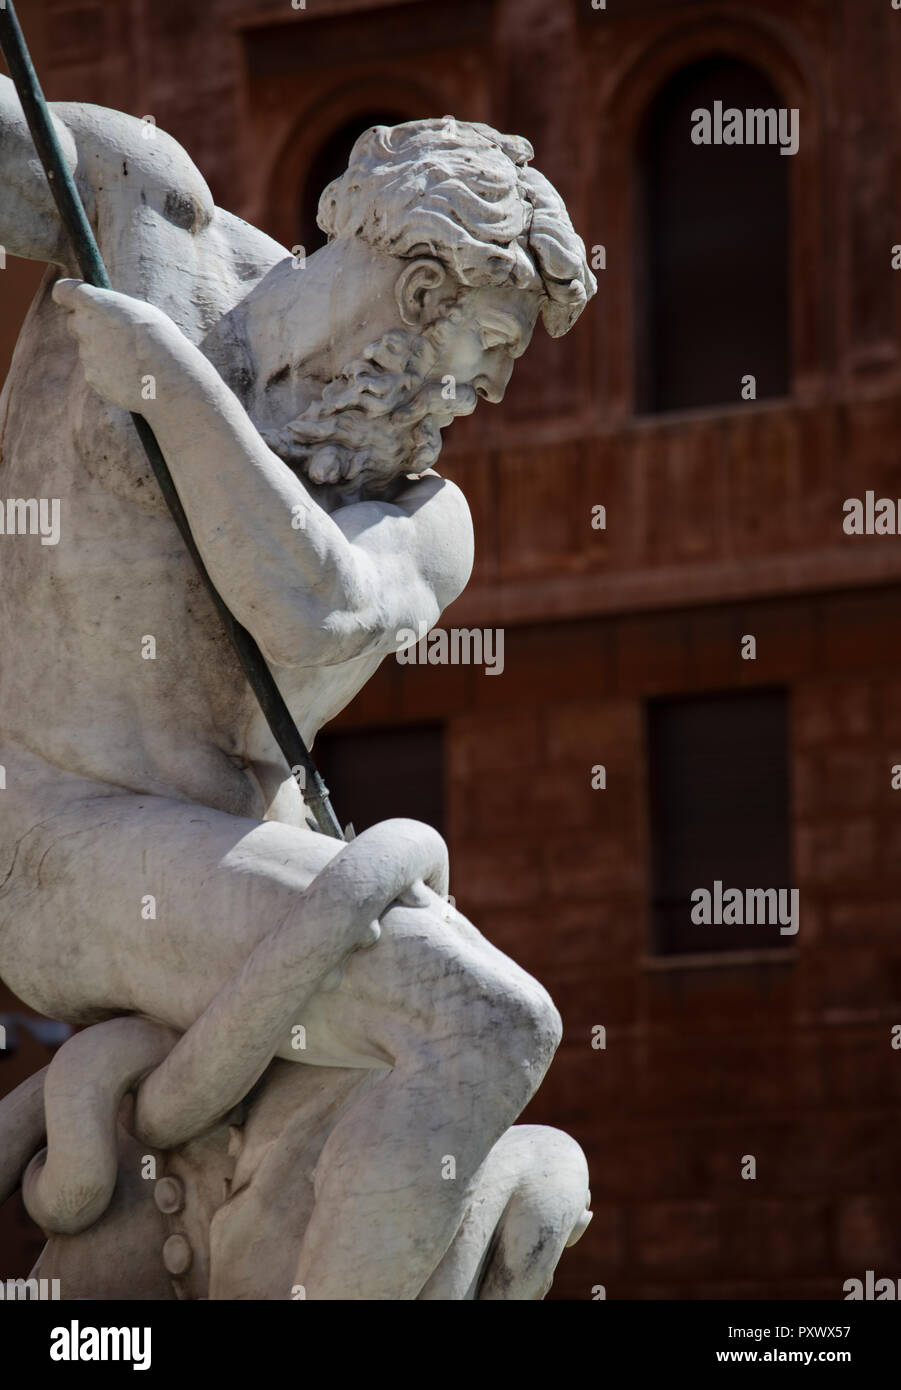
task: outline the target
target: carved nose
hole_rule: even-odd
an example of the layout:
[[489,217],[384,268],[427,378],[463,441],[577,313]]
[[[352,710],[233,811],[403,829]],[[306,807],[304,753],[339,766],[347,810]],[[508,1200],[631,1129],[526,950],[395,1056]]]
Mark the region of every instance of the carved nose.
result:
[[498,379],[494,379],[483,376],[474,381],[475,391],[479,397],[493,403],[500,403],[503,399],[506,382]]

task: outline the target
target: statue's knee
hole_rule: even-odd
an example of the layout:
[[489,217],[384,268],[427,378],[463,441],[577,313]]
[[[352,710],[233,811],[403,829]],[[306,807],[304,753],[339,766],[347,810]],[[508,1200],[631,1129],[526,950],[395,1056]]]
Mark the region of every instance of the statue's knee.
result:
[[517,1097],[521,1108],[539,1086],[561,1041],[563,1024],[560,1015],[548,993],[537,981],[517,969],[516,976],[504,981],[494,992],[490,1000],[491,1032],[487,1040],[491,1069],[502,1075],[505,1083]]

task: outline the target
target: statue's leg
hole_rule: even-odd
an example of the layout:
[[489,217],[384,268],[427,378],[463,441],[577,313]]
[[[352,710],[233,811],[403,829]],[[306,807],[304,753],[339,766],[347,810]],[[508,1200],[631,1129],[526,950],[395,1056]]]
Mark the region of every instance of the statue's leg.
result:
[[[148,796],[109,794],[74,802],[55,815],[47,815],[19,838],[14,867],[0,895],[0,974],[19,997],[45,1014],[80,1025],[125,1012],[144,1013],[183,1032],[206,1010],[224,984],[245,965],[256,945],[291,914],[312,879],[341,848],[339,842],[291,827],[229,816],[195,804]],[[309,928],[314,945],[315,924],[297,921],[298,937]]]
[[310,1040],[334,1038],[346,1027],[354,1048],[382,1048],[393,1060],[393,1070],[348,1107],[327,1139],[315,1170],[316,1204],[304,1237],[295,1280],[309,1299],[415,1299],[455,1236],[476,1187],[484,1158],[539,1086],[560,1038],[560,1018],[545,991],[454,911],[445,918],[436,901],[430,909],[392,908],[383,921],[383,937],[377,949],[350,957],[333,1008],[329,996],[316,996],[306,1014]]
[[[387,1077],[349,1107],[330,1136],[317,1169],[316,1208],[306,1235],[297,1278],[311,1298],[415,1298],[459,1229],[482,1160],[538,1086],[559,1039],[560,1020],[546,992],[433,893],[423,888],[420,908],[395,906],[385,915],[377,948],[349,956],[337,989],[314,995],[295,1021],[306,1028],[306,1050],[293,1052],[287,1038],[278,1055],[319,1065],[392,1069]],[[16,868],[0,905],[0,972],[27,1003],[54,1016],[82,1023],[125,1011],[143,1013],[183,1032],[189,1029],[240,971],[265,937],[291,920],[297,959],[320,948],[332,925],[297,911],[304,889],[341,847],[319,835],[275,823],[254,823],[190,804],[121,793],[70,807],[21,838]],[[207,1058],[216,1075],[239,1058],[247,1040],[239,1032],[226,1055]]]
[[[350,1105],[361,1090],[380,1085],[379,1074],[290,1066],[277,1060],[251,1106],[244,1126],[233,1135],[239,1146],[230,1195],[213,1219],[210,1248],[210,1297],[230,1299],[285,1299],[303,1296],[296,1279],[296,1258],[315,1204],[313,1176],[319,1156],[341,1109]],[[474,1194],[452,1243],[418,1297],[425,1300],[505,1299],[518,1300],[541,1298],[563,1249],[578,1239],[590,1220],[587,1164],[579,1145],[564,1133],[544,1126],[515,1125],[502,1135],[480,1169]]]

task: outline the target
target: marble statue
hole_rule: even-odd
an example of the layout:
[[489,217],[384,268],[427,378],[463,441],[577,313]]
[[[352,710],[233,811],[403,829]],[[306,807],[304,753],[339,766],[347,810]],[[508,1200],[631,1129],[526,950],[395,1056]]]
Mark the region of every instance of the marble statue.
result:
[[561,1020],[545,989],[485,939],[449,902],[447,850],[437,831],[412,820],[385,821],[344,844],[319,832],[259,710],[161,497],[126,411],[143,413],[161,445],[205,565],[229,609],[255,637],[308,744],[422,621],[429,629],[468,582],[474,550],[470,514],[460,489],[435,471],[443,429],[482,400],[498,402],[539,318],[553,337],[567,332],[597,287],[558,192],[532,167],[528,141],[448,117],[367,130],[318,206],[328,244],[305,261],[214,203],[201,175],[175,140],[127,115],[83,104],[54,104],[52,113],[116,292],[79,282],[11,83],[0,77],[0,239],[9,253],[50,263],[24,326],[0,403],[0,491],[21,520],[43,499],[58,503],[58,536],[9,525],[0,539],[0,766],[0,976],[39,1012],[80,1027],[44,1070],[0,1103],[0,1201],[21,1183],[27,1208],[48,1238],[36,1274],[60,1279],[63,1298],[448,1299],[544,1297],[560,1255],[590,1220],[586,1162],[577,1144],[558,1130],[512,1124],[541,1082],[561,1036]]

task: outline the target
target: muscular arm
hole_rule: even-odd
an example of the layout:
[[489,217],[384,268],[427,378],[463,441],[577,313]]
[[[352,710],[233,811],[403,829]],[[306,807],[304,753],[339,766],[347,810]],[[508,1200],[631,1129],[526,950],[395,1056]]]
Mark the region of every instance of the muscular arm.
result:
[[215,585],[239,620],[254,634],[268,660],[281,667],[342,663],[357,656],[396,652],[400,629],[416,629],[421,620],[430,628],[467,581],[471,565],[471,522],[463,495],[451,482],[434,476],[410,486],[407,497],[395,503],[368,501],[346,506],[329,515],[313,499],[295,472],[265,446],[242,406],[202,356],[185,343],[195,370],[183,369],[148,408],[148,417],[170,466],[197,543]]
[[[399,649],[398,630],[430,626],[463,588],[471,570],[473,541],[469,511],[461,492],[451,483],[434,475],[412,484],[396,503],[369,501],[346,506],[329,516],[313,499],[300,478],[264,444],[250,418],[209,361],[160,310],[125,296],[61,281],[53,295],[71,311],[87,380],[113,403],[145,415],[164,453],[205,565],[224,602],[255,637],[268,661],[281,667],[339,664],[358,656],[385,654]],[[148,374],[154,378],[154,399],[143,400],[139,385]]]

